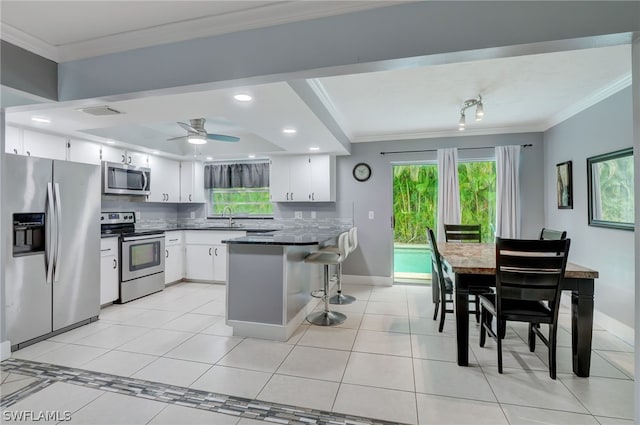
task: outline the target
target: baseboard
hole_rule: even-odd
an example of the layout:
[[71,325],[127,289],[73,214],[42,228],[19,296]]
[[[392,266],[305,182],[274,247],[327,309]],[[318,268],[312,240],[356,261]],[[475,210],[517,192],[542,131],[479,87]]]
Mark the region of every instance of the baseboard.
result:
[[11,354],[11,346],[10,341],[6,340],[8,341],[2,341],[0,344],[0,361],[3,361],[9,358]]
[[393,281],[392,277],[382,276],[373,276],[355,275],[351,275],[343,274],[343,283],[348,284],[364,285],[381,286],[393,286]]
[[[593,321],[594,319],[594,325],[597,325],[607,331],[631,345],[634,345],[635,335],[635,330],[631,327],[597,310],[594,310]],[[563,296],[561,303],[570,309],[571,307],[571,296]]]

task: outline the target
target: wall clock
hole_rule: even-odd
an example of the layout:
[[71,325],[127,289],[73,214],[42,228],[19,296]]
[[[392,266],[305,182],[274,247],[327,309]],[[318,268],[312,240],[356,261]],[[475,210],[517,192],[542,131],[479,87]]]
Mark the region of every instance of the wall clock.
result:
[[358,181],[362,182],[366,181],[370,178],[371,174],[371,169],[369,165],[365,163],[359,163],[354,166],[353,171],[353,177]]

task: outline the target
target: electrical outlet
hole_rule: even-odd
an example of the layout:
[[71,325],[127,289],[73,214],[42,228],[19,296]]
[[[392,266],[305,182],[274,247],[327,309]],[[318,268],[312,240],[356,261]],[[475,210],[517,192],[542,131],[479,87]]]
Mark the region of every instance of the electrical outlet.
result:
[[302,217],[302,211],[295,211],[294,214],[294,218],[299,219],[303,218]]
[[368,218],[371,220],[375,219],[374,218],[374,211],[369,211],[368,214]]
[[190,213],[190,217],[191,219],[195,219],[195,212],[193,211],[191,212]]
[[312,211],[311,214],[311,219],[315,219],[317,218],[317,214],[316,211]]

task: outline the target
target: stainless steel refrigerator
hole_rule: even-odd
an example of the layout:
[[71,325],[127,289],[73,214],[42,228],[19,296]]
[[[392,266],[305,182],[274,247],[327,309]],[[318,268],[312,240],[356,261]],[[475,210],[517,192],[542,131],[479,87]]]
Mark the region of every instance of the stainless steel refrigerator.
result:
[[7,154],[3,171],[5,179],[3,225],[9,238],[5,239],[5,291],[7,335],[14,351],[52,335],[96,319],[99,313],[100,275],[100,224],[101,181],[99,166]]

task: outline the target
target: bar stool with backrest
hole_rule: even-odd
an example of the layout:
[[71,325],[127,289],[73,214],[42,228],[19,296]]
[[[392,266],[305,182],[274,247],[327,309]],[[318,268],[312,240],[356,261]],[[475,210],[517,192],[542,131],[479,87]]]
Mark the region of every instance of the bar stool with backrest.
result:
[[[346,304],[350,304],[356,301],[355,297],[350,295],[346,295],[342,293],[342,261],[337,266],[338,270],[337,287],[337,293],[330,298],[330,304],[338,304],[342,305]],[[352,227],[348,232],[348,248],[345,256],[345,260],[356,249],[358,245],[357,232],[357,227]],[[334,250],[338,247],[326,247],[330,249]]]
[[342,232],[338,238],[338,251],[333,251],[321,250],[310,253],[305,259],[305,263],[314,264],[319,264],[323,265],[324,278],[323,293],[322,298],[324,303],[324,307],[323,311],[316,312],[309,314],[305,319],[311,323],[322,326],[328,326],[340,324],[346,320],[346,316],[342,313],[329,310],[329,265],[338,265],[345,259],[348,248],[348,232]]
[[[469,225],[455,224],[445,224],[444,226],[446,243],[447,242],[481,243],[481,226],[478,224]],[[491,287],[484,285],[481,286],[475,286],[470,289],[470,294],[474,296],[475,311],[473,312],[476,318],[476,322],[480,322],[480,310],[479,301],[476,295],[492,291]]]
[[[484,347],[487,333],[497,342],[498,364],[498,372],[503,373],[502,360],[502,340],[506,333],[506,321],[529,322],[528,341],[530,352],[535,351],[536,335],[548,348],[549,375],[552,379],[556,379],[556,348],[558,315],[561,291],[561,285],[565,272],[570,243],[570,239],[558,240],[529,240],[496,238],[496,293],[480,295],[482,311],[480,339],[480,347]],[[546,338],[539,329],[541,323],[549,324],[549,334]],[[496,317],[497,328],[494,332],[491,326],[493,316]]]

